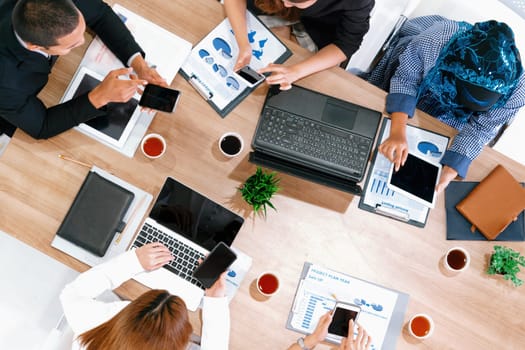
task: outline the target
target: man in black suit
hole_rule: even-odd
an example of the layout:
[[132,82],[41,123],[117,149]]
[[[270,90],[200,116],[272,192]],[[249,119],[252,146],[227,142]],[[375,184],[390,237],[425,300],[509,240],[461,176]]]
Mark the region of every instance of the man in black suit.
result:
[[[104,115],[104,106],[110,102],[126,102],[144,85],[149,82],[166,86],[165,82],[154,69],[149,67],[144,59],[144,53],[123,23],[107,4],[99,0],[0,0],[0,92],[0,118],[20,128],[35,138],[49,138],[97,116]],[[74,48],[83,44],[86,26],[90,27],[119,59],[128,67],[132,67],[136,74],[131,74],[132,68],[124,68],[111,71],[100,84],[88,93],[63,103],[48,108],[36,97],[46,84],[53,65],[58,56],[67,54]],[[131,79],[118,79],[123,75],[129,75]]]

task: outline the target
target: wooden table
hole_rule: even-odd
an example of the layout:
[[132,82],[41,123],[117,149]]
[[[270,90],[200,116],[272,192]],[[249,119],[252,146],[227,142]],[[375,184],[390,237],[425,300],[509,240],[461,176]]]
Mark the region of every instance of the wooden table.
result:
[[[0,229],[79,271],[87,270],[87,266],[49,245],[87,172],[87,168],[59,159],[57,154],[64,154],[80,161],[99,166],[156,196],[166,176],[172,176],[241,214],[247,219],[233,245],[253,257],[253,264],[231,305],[231,349],[284,349],[300,335],[284,328],[303,263],[309,261],[410,294],[405,321],[413,314],[422,312],[430,314],[436,323],[435,335],[423,342],[412,340],[404,327],[396,348],[465,349],[521,349],[525,343],[525,305],[524,288],[514,288],[499,278],[486,275],[487,257],[494,244],[480,241],[459,242],[470,252],[472,259],[470,269],[452,278],[444,273],[439,261],[446,250],[459,243],[446,240],[444,197],[440,197],[435,209],[431,211],[426,227],[422,229],[357,209],[359,197],[282,174],[282,189],[272,200],[278,211],[269,210],[267,219],[254,217],[236,189],[257,167],[248,162],[249,146],[237,158],[225,159],[217,148],[218,137],[227,131],[237,131],[250,143],[267,88],[260,87],[223,119],[178,75],[171,85],[183,92],[175,114],[158,113],[150,127],[150,131],[161,133],[167,139],[167,153],[159,160],[148,160],[138,152],[131,160],[73,129],[48,140],[35,140],[18,130],[0,161]],[[217,2],[209,0],[178,1],[146,0],[137,1],[123,0],[118,3],[195,44],[225,17],[222,8]],[[378,110],[383,110],[385,93],[339,68],[334,68],[301,80],[299,84]],[[58,60],[48,85],[40,96],[51,106],[60,99],[87,45]],[[517,179],[525,182],[525,167],[489,148],[471,166],[467,180],[480,180],[498,163],[504,164]],[[254,290],[254,280],[262,270],[275,270],[282,282],[280,293],[263,301]],[[453,136],[454,130],[419,112],[411,123]],[[117,292],[132,299],[146,289],[136,282],[127,282]],[[294,62],[308,53],[287,41],[295,53],[289,62]],[[525,243],[509,241],[506,245],[525,253]],[[199,314],[191,313],[194,329],[200,330]],[[329,349],[326,344],[318,349]]]

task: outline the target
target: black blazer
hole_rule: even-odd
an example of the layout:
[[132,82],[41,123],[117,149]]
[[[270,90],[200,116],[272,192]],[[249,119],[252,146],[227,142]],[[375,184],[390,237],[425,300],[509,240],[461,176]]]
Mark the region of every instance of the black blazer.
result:
[[[23,47],[17,39],[12,28],[11,15],[16,0],[3,0],[0,4],[0,67],[0,117],[23,130],[35,138],[46,138],[54,136],[79,124],[98,116],[104,115],[104,111],[95,109],[88,99],[86,94],[61,104],[47,108],[37,96],[46,84],[56,57],[50,60],[41,54],[30,51]],[[138,52],[144,55],[141,49],[123,23],[107,4],[99,0],[72,0],[83,15],[87,24],[104,42],[119,59],[125,64],[132,55]]]

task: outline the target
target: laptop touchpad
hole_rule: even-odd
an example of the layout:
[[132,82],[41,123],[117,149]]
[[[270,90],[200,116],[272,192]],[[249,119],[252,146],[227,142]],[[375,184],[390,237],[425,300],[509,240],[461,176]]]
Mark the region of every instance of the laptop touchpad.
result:
[[351,130],[353,129],[357,114],[357,110],[349,108],[331,99],[328,99],[323,112],[322,117],[322,121],[330,124],[335,125],[347,130]]

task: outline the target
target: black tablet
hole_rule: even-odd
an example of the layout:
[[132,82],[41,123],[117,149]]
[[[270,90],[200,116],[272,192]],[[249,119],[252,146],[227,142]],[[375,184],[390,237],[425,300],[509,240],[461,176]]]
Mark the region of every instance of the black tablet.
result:
[[389,188],[402,194],[428,207],[433,208],[435,204],[436,195],[435,188],[439,180],[441,169],[441,165],[432,163],[422,158],[418,157],[413,154],[409,153],[405,163],[398,171],[394,171],[394,165],[391,165],[387,184]]

